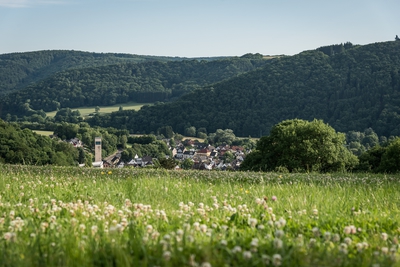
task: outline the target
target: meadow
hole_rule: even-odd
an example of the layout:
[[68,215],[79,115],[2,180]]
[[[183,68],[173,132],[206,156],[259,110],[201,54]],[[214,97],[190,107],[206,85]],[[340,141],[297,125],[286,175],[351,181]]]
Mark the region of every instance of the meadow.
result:
[[[100,114],[110,113],[116,111],[118,111],[121,106],[124,110],[138,110],[143,106],[147,104],[147,105],[151,105],[151,103],[144,103],[128,102],[126,103],[118,104],[110,106],[99,106],[100,110],[99,111]],[[95,106],[91,107],[84,107],[72,108],[72,110],[79,110],[79,113],[80,111],[82,117],[87,117],[91,114],[95,114]],[[54,117],[56,115],[57,111],[51,111],[53,112],[48,112],[47,111],[46,116],[50,117]]]
[[148,169],[108,169],[18,166],[0,165],[0,266],[196,266],[200,267],[223,266],[399,266],[400,205],[400,175],[347,174],[293,174],[238,172],[174,171]]

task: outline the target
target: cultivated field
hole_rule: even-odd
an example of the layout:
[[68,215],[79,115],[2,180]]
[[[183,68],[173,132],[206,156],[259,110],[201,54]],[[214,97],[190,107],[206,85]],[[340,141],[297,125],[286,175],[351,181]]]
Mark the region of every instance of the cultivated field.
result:
[[0,266],[217,266],[399,266],[400,177],[364,174],[288,174],[264,173],[172,171],[137,169],[108,170],[48,167],[29,167],[0,165]]
[[[99,105],[100,109],[99,113],[110,113],[116,111],[118,111],[120,106],[122,106],[124,110],[138,110],[143,106],[147,104],[152,104],[150,103],[144,103],[128,102],[128,103],[112,105],[113,106],[100,106]],[[81,116],[85,117],[89,116],[89,114],[95,113],[95,106],[91,107],[84,107],[72,108],[72,110],[79,110],[81,114]],[[57,111],[51,111],[53,112],[48,112],[45,114],[49,117],[53,117],[56,115]]]

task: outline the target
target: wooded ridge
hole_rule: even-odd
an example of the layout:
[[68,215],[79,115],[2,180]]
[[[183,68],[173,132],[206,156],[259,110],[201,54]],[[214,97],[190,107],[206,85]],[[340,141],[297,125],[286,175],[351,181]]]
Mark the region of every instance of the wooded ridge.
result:
[[[84,106],[111,105],[132,101],[141,102],[169,101],[197,88],[223,80],[254,69],[263,65],[267,61],[260,55],[248,55],[243,57],[227,58],[220,59],[216,58],[202,59],[175,59],[161,58],[157,60],[153,58],[122,57],[126,61],[141,60],[145,62],[111,64],[100,66],[96,66],[99,62],[89,59],[91,67],[82,68],[89,54],[78,58],[82,63],[77,67],[58,72],[15,92],[5,95],[0,102],[3,117],[7,113],[20,116],[29,115],[35,110],[51,111],[66,107],[72,108]],[[103,58],[100,62],[114,62],[121,59],[111,55]],[[71,58],[67,58],[63,65],[67,68]],[[54,64],[46,65],[50,68]],[[45,73],[44,68],[40,73]],[[18,86],[22,86],[23,82]]]
[[122,125],[132,132],[148,132],[155,131],[161,126],[170,125],[174,131],[182,133],[189,126],[206,128],[208,132],[213,132],[217,129],[231,129],[239,136],[250,136],[259,137],[267,134],[273,125],[283,120],[296,118],[308,120],[321,119],[339,131],[346,132],[353,130],[362,131],[371,127],[380,135],[388,136],[392,135],[396,136],[400,135],[400,41],[393,41],[360,46],[354,46],[347,44],[306,51],[294,56],[277,58],[270,61],[261,68],[192,92],[183,96],[175,102],[145,107],[138,111],[122,111],[99,117],[94,117],[89,121],[92,125],[111,126]]
[[209,132],[214,132],[218,129],[232,129],[237,136],[249,136],[259,137],[267,134],[273,125],[284,120],[296,118],[308,120],[321,119],[340,132],[361,131],[371,127],[380,136],[400,135],[400,41],[391,41],[360,46],[349,43],[329,46],[303,52],[294,56],[284,56],[266,60],[259,54],[250,54],[240,57],[206,60],[178,60],[150,61],[139,63],[123,63],[66,70],[55,74],[10,94],[5,95],[0,101],[0,113],[3,118],[9,115],[28,116],[40,110],[53,110],[64,107],[75,107],[85,105],[107,105],[132,101],[170,101],[150,106],[145,106],[139,112],[124,110],[107,115],[97,115],[86,121],[93,125],[128,129],[131,133],[145,133],[156,132],[160,127],[171,126],[174,132],[183,133],[188,127],[202,128]]
[[[20,53],[0,54],[0,94],[4,94],[24,88],[41,80],[49,77],[58,72],[65,71],[71,69],[78,69],[90,67],[95,67],[121,63],[137,63],[151,61],[169,61],[178,60],[180,61],[186,58],[170,57],[165,57],[147,56],[116,53],[94,53],[78,51],[58,50],[49,50],[45,51],[40,51]],[[218,58],[204,58],[204,60],[212,60]]]

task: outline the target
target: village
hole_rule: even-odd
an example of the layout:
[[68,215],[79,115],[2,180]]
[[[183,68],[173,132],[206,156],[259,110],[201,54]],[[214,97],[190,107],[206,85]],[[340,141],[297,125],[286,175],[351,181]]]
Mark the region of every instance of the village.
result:
[[[186,168],[201,170],[238,170],[245,157],[246,154],[252,152],[241,146],[234,146],[226,145],[214,146],[194,140],[186,139],[173,147],[169,146],[172,156],[172,158],[176,160],[176,170],[182,169],[182,163],[185,161],[190,163],[186,164]],[[95,161],[93,164],[94,167],[107,168],[143,167],[155,166],[157,159],[147,156],[140,157],[136,154],[130,161],[123,161],[121,158],[121,154],[123,150],[119,150],[115,154],[101,159],[95,156]],[[95,148],[95,152],[100,151],[99,148]],[[169,145],[168,139],[163,140]]]

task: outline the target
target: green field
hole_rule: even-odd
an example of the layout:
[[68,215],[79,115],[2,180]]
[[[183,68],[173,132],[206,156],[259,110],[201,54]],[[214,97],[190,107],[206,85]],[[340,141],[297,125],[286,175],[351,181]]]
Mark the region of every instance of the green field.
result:
[[400,200],[400,179],[399,175],[343,174],[295,174],[223,172],[169,171],[147,169],[88,169],[53,167],[31,167],[0,165],[0,266],[232,266],[399,266]]
[[53,134],[53,131],[36,130],[31,130],[34,132],[40,135],[49,136]]
[[[110,113],[116,111],[118,111],[120,106],[122,106],[124,110],[131,110],[131,109],[135,110],[139,110],[142,106],[147,105],[151,105],[151,103],[143,103],[130,102],[122,104],[118,104],[111,106],[99,106],[100,108],[99,114],[106,113]],[[81,116],[85,117],[89,116],[89,114],[95,113],[95,106],[91,107],[84,107],[72,108],[72,110],[79,110],[81,114]],[[49,117],[53,117],[56,115],[57,111],[51,111],[53,112],[48,112],[45,114]]]

